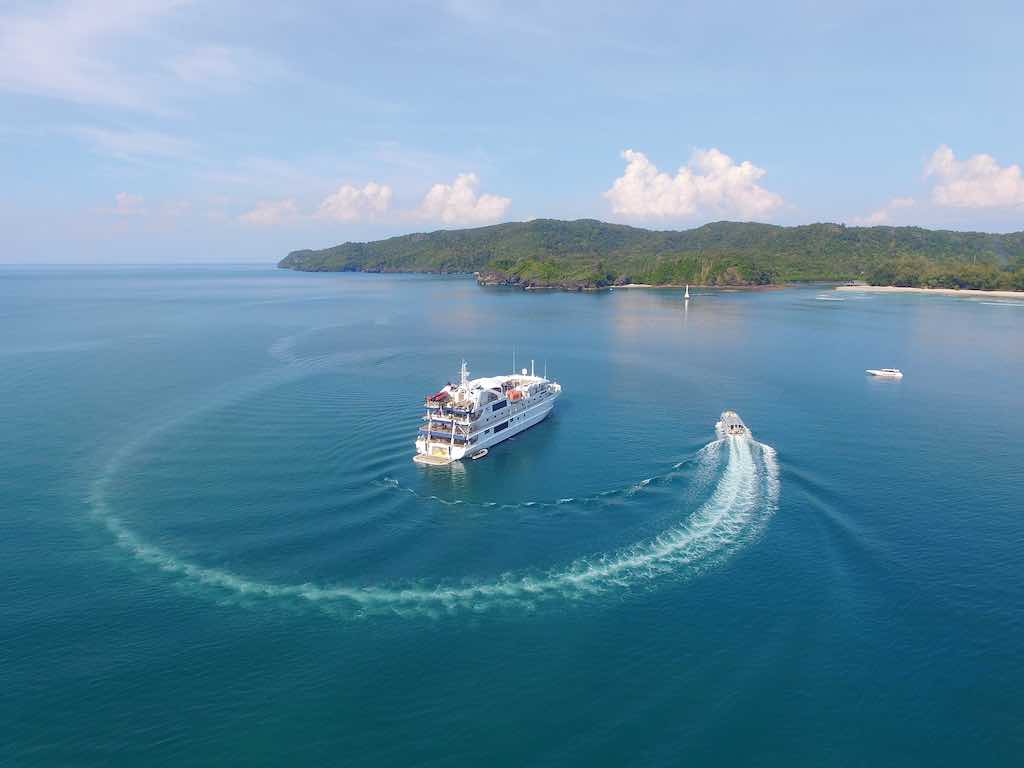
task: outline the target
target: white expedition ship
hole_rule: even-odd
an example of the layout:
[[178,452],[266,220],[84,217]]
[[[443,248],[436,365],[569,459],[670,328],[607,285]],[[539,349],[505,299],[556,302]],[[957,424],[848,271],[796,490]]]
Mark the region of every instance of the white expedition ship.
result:
[[425,400],[426,410],[416,443],[414,461],[425,464],[442,465],[479,454],[485,449],[538,423],[550,413],[561,391],[560,384],[535,375],[524,368],[520,374],[470,379],[466,365],[463,360],[459,385],[449,384]]

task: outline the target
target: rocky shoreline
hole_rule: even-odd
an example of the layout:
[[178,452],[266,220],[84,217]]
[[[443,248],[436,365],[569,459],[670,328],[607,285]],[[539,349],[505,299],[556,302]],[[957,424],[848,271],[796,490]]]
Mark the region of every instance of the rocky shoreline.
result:
[[[507,287],[530,291],[539,290],[558,290],[570,292],[593,292],[619,288],[633,289],[638,288],[661,289],[676,289],[683,290],[686,286],[682,284],[667,283],[663,284],[635,283],[627,276],[622,276],[610,281],[599,280],[593,281],[568,279],[549,282],[526,278],[516,275],[498,271],[474,272],[474,277],[478,285],[486,287]],[[690,288],[706,288],[744,290],[770,290],[785,287],[781,284],[765,284],[732,282],[719,285],[705,285],[694,283],[688,284]]]
[[623,278],[614,282],[575,280],[568,279],[554,282],[546,282],[530,279],[525,279],[517,275],[495,271],[476,272],[474,276],[478,285],[488,287],[509,287],[524,290],[559,290],[572,292],[593,291],[605,290],[611,287],[624,286],[628,283],[628,278]]
[[774,291],[787,286],[784,284],[730,283],[719,285],[703,285],[695,283],[684,284],[668,283],[657,284],[651,283],[633,283],[628,276],[624,275],[613,281],[599,281],[567,280],[547,282],[522,278],[518,275],[499,271],[473,272],[477,285],[487,287],[516,288],[522,291],[558,291],[581,292],[607,291],[613,288],[642,288],[663,289],[670,288],[682,291],[687,285],[691,288],[712,289],[723,291]]

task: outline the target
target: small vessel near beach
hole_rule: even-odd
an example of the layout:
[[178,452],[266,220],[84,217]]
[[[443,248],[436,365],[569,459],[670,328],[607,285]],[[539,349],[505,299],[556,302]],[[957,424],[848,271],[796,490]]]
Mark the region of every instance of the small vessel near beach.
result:
[[427,396],[424,403],[425,413],[416,442],[415,462],[430,465],[445,465],[464,458],[482,458],[490,447],[537,424],[549,415],[562,390],[561,385],[535,373],[524,368],[519,374],[470,379],[466,363],[462,361],[459,384],[448,384],[437,393]]
[[731,437],[750,437],[750,431],[737,413],[731,410],[726,410],[721,415],[720,420],[715,424],[716,432],[720,439]]
[[898,368],[884,368],[880,369],[866,369],[866,373],[872,376],[883,378],[893,378],[898,379],[903,377],[903,373]]

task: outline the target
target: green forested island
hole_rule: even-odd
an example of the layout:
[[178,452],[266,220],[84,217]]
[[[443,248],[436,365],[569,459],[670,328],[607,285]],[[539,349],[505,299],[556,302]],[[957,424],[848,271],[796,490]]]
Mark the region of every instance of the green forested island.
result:
[[787,282],[864,280],[876,285],[1024,290],[1024,232],[1001,234],[931,230],[915,227],[849,227],[831,222],[787,227],[756,223],[718,222],[683,231],[657,231],[592,220],[567,221],[542,219],[474,228],[411,234],[366,243],[350,242],[320,250],[297,250],[282,259],[278,267],[306,271],[475,273],[480,284],[581,290],[628,284],[734,286],[773,285]]

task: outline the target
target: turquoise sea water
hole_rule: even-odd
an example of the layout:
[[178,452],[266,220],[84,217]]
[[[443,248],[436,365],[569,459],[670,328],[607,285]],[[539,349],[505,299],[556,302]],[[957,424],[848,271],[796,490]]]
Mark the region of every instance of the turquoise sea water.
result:
[[[0,765],[352,765],[1018,765],[1024,736],[1024,301],[853,295],[808,288],[760,293],[698,292],[687,308],[676,291],[621,290],[592,295],[484,290],[465,278],[290,273],[260,268],[3,269],[0,274]],[[521,366],[531,357],[565,388],[552,418],[494,449],[484,461],[427,469],[410,462],[422,396],[455,376],[463,356],[476,376],[508,371],[514,346]],[[738,410],[758,442],[715,443],[713,425],[724,408]],[[865,367],[901,366],[902,382],[872,380]]]

